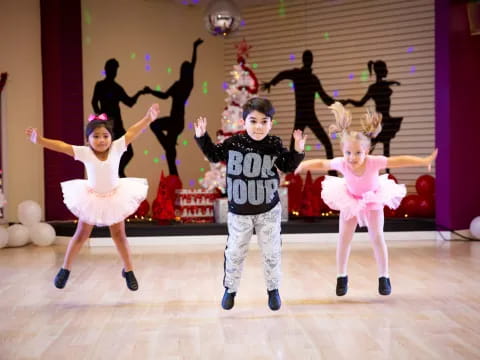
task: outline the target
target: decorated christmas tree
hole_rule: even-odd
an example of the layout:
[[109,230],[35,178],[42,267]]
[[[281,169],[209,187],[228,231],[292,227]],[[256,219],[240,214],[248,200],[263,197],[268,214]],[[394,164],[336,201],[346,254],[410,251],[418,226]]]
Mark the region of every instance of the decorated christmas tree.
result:
[[[234,135],[244,131],[242,121],[242,107],[250,98],[255,97],[258,92],[259,84],[254,72],[247,63],[248,52],[251,47],[244,39],[235,45],[237,52],[237,62],[230,73],[232,77],[225,89],[228,95],[225,101],[227,103],[222,114],[221,124],[222,128],[217,131],[216,138],[217,143],[221,143],[226,139]],[[225,163],[210,163],[210,170],[206,172],[204,178],[200,180],[200,184],[205,188],[209,190],[217,189],[225,193]]]

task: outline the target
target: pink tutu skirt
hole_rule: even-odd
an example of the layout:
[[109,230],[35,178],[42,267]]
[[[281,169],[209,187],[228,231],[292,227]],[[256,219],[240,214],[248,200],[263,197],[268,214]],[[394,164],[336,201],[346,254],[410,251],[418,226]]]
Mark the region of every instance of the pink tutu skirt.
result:
[[379,176],[379,186],[377,190],[373,191],[369,191],[360,196],[355,196],[348,191],[344,178],[326,176],[322,184],[322,189],[321,196],[324,202],[332,209],[340,211],[343,219],[347,220],[356,216],[359,226],[367,226],[366,216],[368,210],[381,210],[385,205],[394,210],[399,206],[401,201],[406,194],[406,189],[404,184],[397,184],[392,180],[388,178],[388,174]]
[[120,178],[118,186],[110,192],[106,193],[98,193],[89,187],[86,180],[80,179],[72,180],[61,183],[65,206],[80,220],[90,225],[103,226],[109,226],[122,221],[136,211],[142,201],[146,198],[148,189],[148,184],[146,179],[138,178]]

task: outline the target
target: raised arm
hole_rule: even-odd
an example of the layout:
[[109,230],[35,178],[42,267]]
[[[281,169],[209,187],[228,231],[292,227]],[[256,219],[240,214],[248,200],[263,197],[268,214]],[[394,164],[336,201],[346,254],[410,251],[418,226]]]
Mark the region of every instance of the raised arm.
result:
[[143,130],[147,128],[149,124],[157,118],[159,113],[159,104],[153,104],[142,119],[134,124],[130,127],[128,129],[125,135],[125,142],[127,146],[136,139],[140,134]]
[[192,71],[194,67],[195,67],[197,55],[196,53],[197,51],[197,47],[201,44],[203,43],[203,39],[199,38],[194,42],[193,46],[193,50],[191,62],[192,66]]
[[74,153],[72,145],[71,145],[59,140],[49,139],[42,136],[38,134],[37,129],[29,127],[25,131],[26,136],[32,143],[40,145],[50,150],[66,154],[73,157]]
[[426,157],[408,156],[396,156],[387,158],[387,168],[413,167],[414,166],[426,166],[429,172],[431,169],[431,165],[436,159],[438,153],[438,149],[435,149],[430,155]]
[[207,119],[204,117],[199,117],[194,124],[195,128],[195,139],[197,143],[208,160],[215,163],[226,160],[225,148],[224,143],[218,144],[214,144],[206,131]]

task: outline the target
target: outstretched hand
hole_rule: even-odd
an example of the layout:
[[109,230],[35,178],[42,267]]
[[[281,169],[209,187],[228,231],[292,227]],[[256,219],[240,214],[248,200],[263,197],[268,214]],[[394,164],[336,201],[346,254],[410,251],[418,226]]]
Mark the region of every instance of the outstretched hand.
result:
[[438,154],[438,148],[436,148],[432,153],[432,154],[427,157],[426,156],[427,168],[430,173],[431,169],[432,163],[435,162],[436,158]]
[[305,143],[307,138],[307,134],[303,134],[302,130],[296,129],[298,130],[294,130],[293,134],[294,142],[294,146],[296,151],[300,153],[303,152],[304,152]]
[[270,92],[271,84],[270,82],[263,82],[261,85],[261,89],[264,91]]
[[194,125],[195,129],[195,135],[197,138],[201,137],[206,133],[207,119],[204,117],[200,117],[195,121]]
[[148,110],[146,116],[147,117],[149,118],[151,122],[158,118],[160,111],[159,105],[156,103],[155,102]]
[[30,141],[35,144],[37,143],[37,129],[35,128],[30,127],[26,129],[25,128],[25,133],[27,137],[29,140]]
[[203,43],[204,41],[203,39],[199,38],[194,42],[194,46],[196,47]]

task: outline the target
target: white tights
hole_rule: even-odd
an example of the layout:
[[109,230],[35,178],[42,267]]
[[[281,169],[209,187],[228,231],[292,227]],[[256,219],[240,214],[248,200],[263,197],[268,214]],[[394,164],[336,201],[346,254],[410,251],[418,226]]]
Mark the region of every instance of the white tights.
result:
[[[367,224],[369,237],[371,241],[377,265],[379,278],[383,276],[388,277],[388,252],[383,233],[384,219],[384,215],[383,210],[371,210],[367,212]],[[336,253],[337,271],[337,276],[347,276],[347,270],[348,260],[351,248],[351,243],[357,224],[357,219],[354,217],[348,220],[343,219],[342,215],[340,213],[339,226],[339,240]]]

